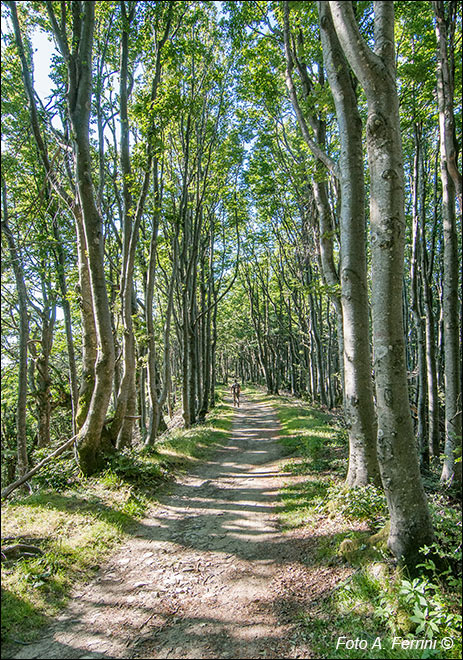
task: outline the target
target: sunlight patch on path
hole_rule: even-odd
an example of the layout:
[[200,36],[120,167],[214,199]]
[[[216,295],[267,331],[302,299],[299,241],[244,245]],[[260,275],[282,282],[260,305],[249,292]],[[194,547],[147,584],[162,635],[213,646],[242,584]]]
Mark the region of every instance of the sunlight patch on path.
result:
[[302,566],[300,554],[278,529],[275,506],[283,475],[278,468],[282,449],[277,441],[278,423],[273,411],[266,403],[243,400],[235,416],[232,434],[227,445],[216,452],[213,459],[197,467],[173,486],[171,494],[134,529],[133,536],[101,570],[98,578],[75,594],[69,606],[47,639],[25,648],[16,658],[222,658],[291,657],[287,629],[278,619],[278,597],[272,587],[278,575],[289,566]]

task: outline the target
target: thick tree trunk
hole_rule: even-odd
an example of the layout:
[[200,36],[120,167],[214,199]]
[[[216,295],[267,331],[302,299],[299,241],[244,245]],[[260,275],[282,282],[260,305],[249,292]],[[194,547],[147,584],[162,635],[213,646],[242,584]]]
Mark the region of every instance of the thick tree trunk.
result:
[[87,417],[95,385],[95,368],[98,350],[98,342],[94,310],[93,295],[90,279],[90,274],[87,245],[81,209],[76,207],[74,215],[76,227],[79,280],[79,296],[82,324],[82,373],[79,391],[76,418],[76,426],[77,430],[81,429]]
[[402,308],[402,293],[405,231],[403,162],[400,129],[398,101],[395,79],[394,7],[392,2],[374,2],[375,21],[375,53],[370,50],[360,33],[351,3],[331,0],[329,4],[338,38],[349,62],[366,93],[368,105],[368,117],[366,129],[368,157],[371,181],[370,208],[372,259],[372,297],[374,360],[378,422],[378,456],[383,484],[391,518],[391,525],[388,544],[395,556],[411,566],[415,565],[420,553],[420,548],[433,540],[433,533],[426,499],[421,480],[409,404],[405,354]]
[[85,475],[98,470],[103,428],[112,390],[114,367],[114,348],[110,313],[107,294],[103,256],[103,242],[102,221],[96,205],[91,175],[92,167],[89,137],[89,124],[91,104],[92,56],[95,6],[93,2],[73,4],[73,26],[72,53],[69,49],[67,33],[62,32],[51,9],[50,14],[54,21],[54,29],[61,52],[67,64],[69,81],[67,94],[69,111],[76,148],[76,169],[77,187],[82,214],[88,257],[93,308],[98,340],[98,353],[95,368],[95,383],[86,419],[80,431],[77,444],[80,466]]

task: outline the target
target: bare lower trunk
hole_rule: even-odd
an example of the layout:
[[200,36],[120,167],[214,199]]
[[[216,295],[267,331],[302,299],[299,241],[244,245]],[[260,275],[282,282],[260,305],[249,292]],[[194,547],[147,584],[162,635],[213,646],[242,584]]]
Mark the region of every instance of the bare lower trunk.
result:
[[434,538],[425,495],[421,480],[409,404],[405,354],[402,302],[405,227],[403,163],[397,93],[395,82],[394,7],[390,2],[374,2],[375,20],[375,52],[371,51],[360,34],[351,3],[330,1],[329,5],[338,37],[347,58],[365,91],[368,103],[367,138],[368,159],[371,179],[370,206],[372,256],[372,296],[374,359],[378,422],[378,458],[391,520],[388,544],[395,556],[411,566],[415,565],[422,547]]
[[[425,342],[426,375],[427,391],[427,406],[429,454],[430,458],[438,457],[440,453],[439,401],[438,395],[437,374],[435,320],[433,306],[433,297],[431,285],[434,256],[434,241],[431,239],[431,249],[428,257],[429,247],[426,234],[426,185],[424,165],[424,159],[420,158],[420,183],[419,190],[420,204],[421,234],[420,262],[421,278],[423,289],[423,299]],[[435,198],[433,204],[436,213],[437,202]]]
[[[428,415],[429,437],[429,453],[431,457],[438,457],[440,452],[439,408],[437,380],[436,357],[434,316],[431,290],[427,274],[423,275],[424,293],[425,327],[426,357],[428,395]],[[426,263],[427,262],[423,261],[423,272],[427,273]]]
[[53,234],[55,239],[57,254],[57,268],[61,297],[61,306],[63,310],[64,319],[68,354],[70,387],[72,407],[72,422],[73,434],[76,434],[76,418],[78,402],[78,390],[77,373],[75,353],[72,325],[71,311],[68,296],[68,289],[65,276],[65,260],[64,251],[60,239],[59,232],[55,216],[53,219]]
[[27,295],[21,257],[8,222],[8,212],[6,184],[2,177],[2,206],[3,218],[1,224],[1,228],[6,237],[10,253],[16,284],[19,306],[19,346],[18,391],[16,418],[17,446],[17,467],[20,478],[27,472],[28,466],[26,418],[28,379],[27,373],[28,368],[29,315],[27,309]]
[[462,428],[461,375],[461,362],[459,336],[459,273],[458,242],[456,226],[455,200],[457,195],[461,206],[461,174],[458,169],[457,155],[458,151],[455,139],[455,123],[453,106],[454,86],[449,60],[448,45],[448,32],[450,17],[446,20],[445,13],[445,5],[454,3],[432,2],[436,19],[436,33],[438,48],[438,66],[437,89],[439,112],[439,126],[444,248],[443,311],[444,335],[445,373],[445,456],[441,479],[443,483],[455,482],[457,486],[461,486],[462,473],[461,458]]
[[422,158],[421,139],[421,129],[419,124],[415,124],[415,151],[413,181],[413,228],[411,266],[411,306],[416,334],[417,354],[416,404],[417,412],[416,435],[421,458],[421,464],[423,468],[429,468],[429,450],[427,416],[427,382],[425,329],[423,307],[422,280],[423,274],[420,269],[422,244],[421,235],[424,229],[421,223],[422,215],[419,211],[419,199],[420,179],[422,170],[421,163]]
[[41,346],[40,353],[36,362],[36,367],[37,371],[36,376],[37,412],[38,422],[38,448],[45,447],[50,444],[51,397],[50,357],[53,341],[53,332],[55,317],[55,307],[53,301],[50,308],[46,303],[42,313]]
[[79,433],[77,442],[80,466],[84,474],[90,474],[98,468],[103,429],[112,390],[114,367],[114,348],[110,313],[107,294],[103,256],[103,242],[102,221],[96,205],[91,174],[91,156],[89,140],[89,123],[91,103],[91,88],[92,56],[95,3],[83,3],[80,15],[75,14],[73,26],[74,36],[72,42],[74,50],[70,53],[67,46],[67,35],[62,33],[55,19],[54,29],[63,55],[68,65],[69,84],[68,91],[68,102],[70,118],[76,146],[76,173],[78,194],[82,213],[88,257],[93,308],[98,340],[98,353],[95,368],[95,384],[86,419]]
[[81,211],[76,209],[75,217],[77,240],[77,244],[79,279],[79,295],[82,325],[82,373],[79,391],[76,418],[76,427],[79,431],[86,420],[95,384],[95,366],[97,358],[97,351],[98,343],[94,312],[93,296],[90,279],[88,256],[85,233]]
[[365,246],[366,242],[365,205],[365,190],[363,169],[362,125],[357,105],[357,101],[347,63],[342,55],[327,3],[318,1],[324,59],[329,83],[333,93],[340,133],[341,148],[340,163],[341,199],[340,227],[341,239],[341,298],[343,327],[344,397],[345,413],[349,436],[349,466],[346,483],[349,487],[364,485],[371,481],[378,484],[380,479],[376,450],[376,416],[373,399],[369,321],[369,308]]

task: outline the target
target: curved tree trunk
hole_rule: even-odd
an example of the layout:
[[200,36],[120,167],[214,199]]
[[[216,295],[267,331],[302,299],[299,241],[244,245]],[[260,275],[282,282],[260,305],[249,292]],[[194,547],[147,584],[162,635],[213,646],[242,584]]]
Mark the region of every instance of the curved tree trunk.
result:
[[67,65],[68,77],[67,102],[76,151],[76,170],[77,188],[82,216],[88,260],[92,303],[98,342],[98,350],[95,368],[95,383],[86,417],[78,436],[77,445],[80,465],[83,472],[88,475],[98,469],[104,423],[111,395],[114,369],[114,347],[110,313],[105,278],[102,221],[96,203],[91,173],[92,169],[89,134],[89,125],[92,90],[92,60],[95,2],[72,2],[73,19],[70,50],[66,24],[58,24],[51,2],[47,6],[57,43]]
[[[23,40],[19,24],[15,2],[9,2],[17,47],[21,62],[21,67],[25,90],[28,98],[32,130],[41,160],[47,176],[45,187],[47,195],[50,185],[62,199],[73,215],[76,227],[81,314],[83,331],[82,342],[82,376],[78,402],[74,405],[75,423],[77,429],[81,428],[87,416],[95,383],[95,365],[97,357],[97,348],[98,344],[94,314],[93,297],[90,281],[88,253],[81,208],[79,204],[60,184],[48,156],[47,148],[42,135],[31,73],[24,49]],[[61,32],[50,4],[48,9],[55,35],[62,50],[67,53],[67,60],[70,56],[66,34]],[[74,397],[76,392],[74,385],[73,389]]]

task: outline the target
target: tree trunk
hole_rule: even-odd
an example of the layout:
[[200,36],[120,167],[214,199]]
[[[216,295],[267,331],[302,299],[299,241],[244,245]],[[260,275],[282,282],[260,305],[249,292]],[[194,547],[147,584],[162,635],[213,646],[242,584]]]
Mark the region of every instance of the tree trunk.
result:
[[68,354],[70,387],[72,408],[72,421],[73,435],[77,432],[76,420],[78,401],[78,388],[76,363],[72,324],[71,311],[68,296],[68,289],[65,274],[65,259],[63,247],[60,239],[59,232],[56,220],[57,216],[54,215],[52,223],[53,235],[55,240],[57,255],[56,266],[61,296],[61,306],[63,310]]
[[458,241],[456,226],[455,198],[457,193],[461,205],[461,175],[457,167],[457,149],[455,139],[455,124],[453,107],[454,99],[453,81],[448,59],[447,40],[448,27],[444,12],[446,2],[432,2],[436,19],[436,34],[438,46],[438,67],[437,90],[439,114],[440,162],[441,170],[444,255],[443,308],[445,369],[445,458],[440,481],[446,484],[454,481],[457,487],[461,486],[462,471],[461,460],[462,425],[461,394],[461,363],[459,337],[459,274]]
[[[49,298],[49,292],[46,292],[46,283],[42,281],[42,291],[44,306],[41,314],[42,320],[40,343],[40,352],[36,361],[36,387],[37,407],[38,429],[38,447],[42,448],[50,445],[51,396],[50,358],[53,342],[53,333],[56,314],[56,306],[54,301]],[[44,263],[41,268],[45,268]]]
[[340,231],[341,241],[341,297],[343,330],[344,398],[345,414],[349,437],[349,467],[345,485],[350,487],[365,485],[370,482],[378,484],[380,480],[376,449],[376,438],[377,428],[373,397],[369,321],[369,308],[365,246],[366,242],[364,169],[363,164],[362,125],[356,97],[347,63],[343,55],[333,25],[328,4],[324,2],[317,2],[318,7],[325,67],[334,99],[340,135],[341,151],[339,164],[341,191]]
[[433,306],[431,283],[431,273],[426,251],[425,232],[425,228],[423,223],[421,255],[421,264],[423,288],[423,301],[425,316],[426,367],[427,369],[428,405],[429,451],[430,457],[438,457],[440,452],[439,406],[437,379],[435,324]]
[[[79,204],[60,184],[49,159],[46,145],[42,136],[32,78],[24,49],[23,40],[19,24],[15,2],[9,2],[17,47],[21,62],[21,67],[25,90],[28,98],[31,120],[32,130],[41,160],[47,176],[45,187],[47,195],[50,184],[73,214],[75,221],[76,229],[79,272],[79,290],[83,333],[82,340],[82,376],[78,402],[74,409],[76,429],[81,428],[87,416],[95,382],[95,365],[97,357],[97,348],[98,344],[94,314],[93,297],[90,281],[88,253],[81,208]],[[71,58],[66,33],[62,33],[50,4],[48,8],[54,31],[61,49],[68,62]],[[76,85],[76,75],[73,69],[72,78],[74,86]],[[74,61],[71,66],[74,70]]]
[[18,383],[18,396],[16,418],[17,440],[17,468],[20,479],[27,472],[28,466],[26,420],[28,377],[28,352],[29,330],[29,317],[27,307],[27,294],[21,257],[8,221],[7,191],[5,182],[2,176],[2,204],[3,218],[1,224],[1,228],[7,240],[15,278],[19,307],[19,348]]
[[415,566],[421,547],[432,542],[433,532],[426,499],[421,480],[408,398],[402,307],[405,226],[404,207],[404,177],[395,66],[394,27],[394,6],[392,2],[374,1],[375,52],[371,51],[360,33],[351,3],[330,0],[329,4],[338,38],[348,61],[365,91],[368,105],[368,117],[366,129],[368,157],[371,183],[370,198],[370,211],[373,279],[372,295],[374,359],[378,422],[378,456],[382,480],[391,518],[391,525],[388,544],[395,556],[410,566]]
[[419,194],[422,153],[421,144],[421,129],[416,123],[414,128],[415,136],[415,152],[413,178],[413,213],[411,271],[410,277],[411,285],[411,306],[416,334],[417,364],[417,377],[416,381],[417,393],[417,420],[416,431],[418,446],[420,448],[421,464],[423,468],[429,468],[429,454],[428,431],[426,412],[427,412],[427,386],[426,351],[426,340],[425,333],[421,282],[422,278],[420,271],[422,242],[421,235],[424,229],[420,222],[421,217],[419,211]]
[[68,36],[63,26],[58,25],[51,4],[47,5],[59,47],[67,65],[68,73],[68,85],[67,100],[76,151],[76,171],[77,187],[84,226],[94,315],[98,339],[98,352],[95,367],[95,383],[86,419],[80,431],[77,443],[80,466],[85,475],[89,475],[98,470],[103,428],[112,390],[114,367],[114,348],[110,313],[105,280],[102,222],[96,203],[91,175],[92,166],[89,136],[89,124],[91,105],[92,58],[95,3],[73,3],[72,51],[69,50]]

